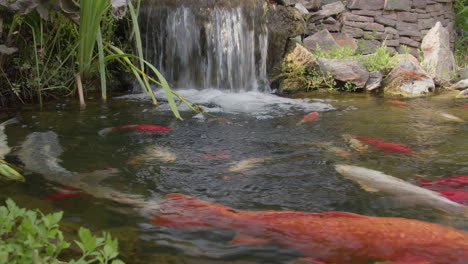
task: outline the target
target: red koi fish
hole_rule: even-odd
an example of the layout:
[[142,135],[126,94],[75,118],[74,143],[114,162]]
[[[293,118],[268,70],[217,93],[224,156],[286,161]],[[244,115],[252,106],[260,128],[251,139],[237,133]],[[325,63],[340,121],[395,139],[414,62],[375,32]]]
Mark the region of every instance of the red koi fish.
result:
[[435,192],[437,192],[441,194],[443,196],[448,199],[456,202],[461,204],[468,205],[468,193],[467,191],[459,190],[439,190]]
[[467,108],[468,108],[468,104],[466,104],[462,107]]
[[304,259],[315,263],[340,264],[366,264],[372,261],[393,261],[397,263],[422,263],[441,264],[445,263],[458,264],[466,263],[468,259],[468,232],[432,223],[409,219],[390,217],[372,217],[342,212],[313,213],[286,211],[252,211],[238,210],[225,206],[200,200],[180,194],[174,193],[166,195],[161,205],[161,212],[152,216],[152,223],[156,225],[177,228],[203,227],[224,230],[234,231],[240,234],[230,243],[235,244],[239,243],[257,245],[272,244],[298,251]]
[[304,123],[309,122],[316,119],[320,116],[318,112],[313,112],[305,116],[302,120],[297,123],[297,125],[300,125]]
[[395,105],[402,106],[412,106],[412,104],[410,103],[398,100],[388,100],[390,101],[386,101]]
[[207,152],[202,155],[199,159],[205,161],[209,161],[222,160],[230,158],[232,156],[228,153],[224,152]]
[[371,145],[379,149],[384,152],[391,153],[413,153],[414,151],[407,146],[402,144],[390,142],[386,142],[384,139],[380,138],[376,138],[360,136],[356,136],[355,138],[362,142],[366,144]]
[[74,187],[68,186],[61,186],[59,192],[54,194],[47,194],[45,197],[46,199],[51,200],[57,200],[65,198],[74,198],[79,196],[81,192],[80,191],[80,190]]
[[455,176],[436,180],[428,180],[416,178],[416,182],[417,181],[419,186],[427,189],[436,190],[440,190],[457,188],[461,188],[468,187],[468,175],[453,175]]
[[99,135],[104,136],[110,132],[112,131],[119,130],[131,130],[139,132],[150,133],[166,133],[171,131],[172,129],[169,127],[162,126],[156,125],[129,125],[127,126],[123,126],[107,128],[103,129],[98,132]]

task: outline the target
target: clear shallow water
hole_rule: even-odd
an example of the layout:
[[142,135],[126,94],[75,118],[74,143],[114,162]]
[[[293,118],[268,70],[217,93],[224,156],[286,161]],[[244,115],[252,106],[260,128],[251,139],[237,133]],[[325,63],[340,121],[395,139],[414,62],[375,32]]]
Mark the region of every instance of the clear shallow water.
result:
[[[468,174],[468,123],[453,122],[441,117],[440,112],[447,112],[468,121],[468,109],[462,108],[468,101],[439,98],[411,100],[412,106],[396,106],[381,98],[362,95],[333,96],[296,100],[255,93],[229,94],[213,91],[185,91],[185,96],[207,107],[209,115],[203,116],[187,111],[182,112],[185,121],[175,120],[165,106],[154,108],[149,101],[138,97],[113,99],[105,107],[99,102],[88,102],[87,109],[81,112],[75,103],[51,104],[42,111],[32,108],[24,108],[17,116],[20,122],[6,128],[9,145],[19,147],[29,133],[52,131],[58,134],[60,144],[64,150],[60,164],[69,171],[80,173],[113,167],[120,171],[98,184],[126,193],[143,195],[149,200],[156,202],[165,194],[177,192],[240,209],[257,210],[293,210],[311,212],[343,211],[375,216],[394,216],[418,219],[468,230],[467,222],[461,218],[449,218],[431,208],[398,204],[379,193],[368,193],[355,183],[345,179],[334,170],[334,165],[340,163],[355,165],[378,170],[411,182],[417,177],[436,179],[457,174]],[[199,229],[180,230],[151,226],[148,215],[129,206],[83,194],[78,197],[49,201],[44,196],[56,192],[56,176],[28,174],[26,183],[0,183],[0,198],[13,197],[20,205],[30,208],[39,208],[47,212],[65,210],[65,222],[72,232],[78,223],[96,230],[109,230],[121,239],[121,251],[126,263],[284,263],[296,259],[293,251],[271,246],[228,245],[234,234],[227,231]],[[363,152],[353,151],[343,139],[343,134],[377,137],[410,146],[417,154],[382,153],[372,147]],[[116,131],[102,137],[97,134],[103,128],[131,124],[155,124],[173,127],[173,132],[166,134],[145,134],[127,131]],[[256,159],[257,164],[249,169],[235,170],[232,163],[246,159]],[[319,111],[320,118],[297,127],[298,122],[311,111]],[[346,159],[333,151],[333,147],[342,147],[354,154]],[[6,160],[22,163],[13,151]],[[212,160],[215,153],[222,153],[222,159]]]

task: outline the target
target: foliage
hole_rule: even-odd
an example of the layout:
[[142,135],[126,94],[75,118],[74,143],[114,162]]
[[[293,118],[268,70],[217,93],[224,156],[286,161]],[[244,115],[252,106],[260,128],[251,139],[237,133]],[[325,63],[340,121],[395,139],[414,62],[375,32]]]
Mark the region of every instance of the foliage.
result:
[[351,47],[347,45],[343,47],[331,46],[331,51],[325,52],[327,51],[322,51],[321,47],[317,44],[315,50],[311,51],[315,56],[324,58],[346,60],[356,56],[355,52]]
[[281,73],[276,77],[279,78],[288,80],[289,86],[296,86],[294,87],[288,87],[288,90],[294,90],[295,88],[308,91],[315,90],[322,88],[327,88],[332,89],[335,87],[336,83],[333,78],[329,73],[324,73],[318,70],[311,68],[306,69],[304,66],[300,67],[292,64],[283,63]]
[[458,68],[468,67],[468,0],[456,0],[455,3],[455,10],[456,14],[455,19],[455,25],[457,29],[458,33],[455,43],[455,51],[454,53]]
[[358,61],[359,61],[366,67],[368,71],[372,72],[373,71],[379,71],[385,74],[392,68],[396,65],[397,61],[394,58],[394,53],[389,51],[384,43],[374,52],[374,53],[359,57]]
[[[65,241],[58,224],[62,217],[63,213],[59,212],[51,214],[44,214],[39,211],[34,211],[20,208],[10,199],[8,199],[5,206],[0,207],[0,263],[21,264],[31,264],[48,263],[53,264],[64,263],[58,259],[63,250],[69,248],[71,244]],[[82,251],[82,256],[76,260],[70,260],[68,264],[87,264],[96,263],[103,264],[107,263],[114,264],[124,264],[121,260],[116,259],[118,252],[118,241],[111,238],[108,233],[104,233],[102,237],[96,237],[87,229],[82,227],[79,231],[79,235],[80,241],[74,241]]]

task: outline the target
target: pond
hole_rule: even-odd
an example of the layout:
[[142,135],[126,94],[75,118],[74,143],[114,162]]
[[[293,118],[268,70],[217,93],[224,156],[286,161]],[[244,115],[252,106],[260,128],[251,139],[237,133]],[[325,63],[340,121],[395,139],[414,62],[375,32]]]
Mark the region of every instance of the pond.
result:
[[[120,248],[123,260],[131,264],[154,263],[283,263],[295,260],[298,255],[294,251],[272,246],[229,245],[235,234],[229,231],[203,229],[174,229],[152,225],[150,221],[150,212],[137,209],[126,203],[119,203],[98,193],[110,190],[142,196],[147,201],[157,204],[165,194],[179,193],[239,209],[250,210],[285,210],[309,212],[343,211],[372,216],[389,216],[416,219],[450,226],[468,231],[468,224],[462,216],[449,215],[436,209],[393,200],[381,192],[368,192],[354,182],[346,179],[335,170],[335,164],[349,164],[380,171],[412,183],[418,178],[433,180],[460,174],[468,175],[468,122],[456,122],[449,114],[468,121],[467,100],[438,97],[407,100],[408,104],[368,95],[325,95],[302,99],[279,98],[273,95],[250,92],[229,94],[213,90],[197,91],[189,90],[182,93],[206,108],[206,115],[193,113],[181,106],[184,121],[176,120],[164,104],[155,109],[148,99],[135,95],[114,98],[104,105],[98,100],[89,100],[85,110],[80,110],[78,105],[69,101],[48,105],[41,111],[33,107],[26,107],[17,114],[18,123],[7,126],[8,143],[15,149],[5,158],[10,162],[21,164],[27,163],[25,152],[34,154],[39,150],[25,149],[24,140],[34,132],[52,132],[57,135],[59,144],[48,146],[64,149],[55,153],[60,156],[36,157],[36,167],[45,166],[27,175],[25,183],[0,182],[0,198],[12,197],[20,206],[40,209],[46,212],[64,210],[64,224],[72,235],[79,224],[96,231],[107,230],[120,239]],[[404,144],[415,151],[410,153],[383,152],[374,146],[362,149],[350,146],[346,135],[382,138],[386,141]],[[89,192],[63,196],[58,195],[66,184],[72,186],[81,179],[81,175],[98,170],[105,172],[98,178],[88,180]],[[164,125],[173,129],[167,133],[144,133],[128,130],[118,130],[102,133],[104,128],[138,124]],[[309,122],[300,122],[308,113],[317,111],[320,116]]]

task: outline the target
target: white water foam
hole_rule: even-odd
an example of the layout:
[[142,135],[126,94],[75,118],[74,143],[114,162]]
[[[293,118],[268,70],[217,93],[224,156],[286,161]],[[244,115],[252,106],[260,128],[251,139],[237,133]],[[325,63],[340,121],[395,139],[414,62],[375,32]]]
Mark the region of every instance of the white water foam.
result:
[[[313,99],[293,99],[281,97],[273,94],[251,91],[247,92],[231,93],[225,91],[212,89],[199,90],[193,89],[178,90],[177,93],[189,100],[203,107],[205,112],[212,113],[230,113],[235,114],[237,113],[248,114],[260,119],[272,118],[277,116],[292,115],[298,112],[325,111],[334,110],[335,108],[326,102],[333,100]],[[144,94],[134,94],[117,97],[118,99],[141,100],[150,100],[148,96]],[[179,111],[191,111],[185,104],[179,104]],[[171,111],[167,103],[160,105],[161,110]],[[164,93],[161,91],[155,93],[158,98],[164,98]]]

